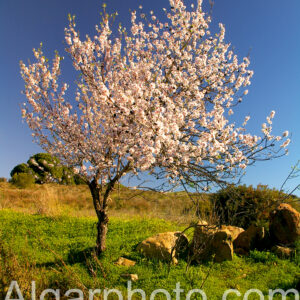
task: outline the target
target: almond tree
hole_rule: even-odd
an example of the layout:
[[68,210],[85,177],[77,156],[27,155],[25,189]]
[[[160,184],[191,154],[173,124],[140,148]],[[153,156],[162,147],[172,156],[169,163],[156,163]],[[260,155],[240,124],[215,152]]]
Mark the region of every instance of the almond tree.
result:
[[167,22],[160,22],[151,10],[148,18],[142,13],[138,15],[134,10],[131,15],[131,27],[129,32],[120,26],[118,37],[113,37],[111,29],[111,16],[104,11],[102,22],[96,28],[96,35],[92,38],[87,36],[82,40],[75,28],[74,17],[69,16],[69,27],[65,29],[66,50],[75,68],[80,74],[74,101],[67,100],[65,94],[69,86],[59,81],[61,57],[56,53],[51,67],[41,49],[33,49],[36,62],[28,65],[20,63],[22,76],[25,82],[25,93],[27,100],[22,111],[37,143],[46,151],[58,157],[65,164],[74,168],[89,186],[98,220],[97,247],[98,254],[105,249],[108,219],[107,209],[109,196],[117,182],[127,173],[137,174],[143,170],[161,174],[172,183],[193,184],[200,186],[205,183],[231,177],[255,162],[280,155],[280,150],[288,145],[290,139],[285,139],[281,145],[275,143],[283,138],[271,135],[273,111],[262,126],[262,136],[247,134],[244,127],[249,119],[248,115],[243,125],[238,128],[230,119],[234,108],[248,92],[246,89],[254,72],[248,70],[249,58],[244,58],[240,63],[229,45],[224,41],[225,29],[221,23],[219,34],[212,35],[209,30],[210,18],[203,13],[201,0],[189,10],[181,0],[170,0],[171,9],[165,10]]

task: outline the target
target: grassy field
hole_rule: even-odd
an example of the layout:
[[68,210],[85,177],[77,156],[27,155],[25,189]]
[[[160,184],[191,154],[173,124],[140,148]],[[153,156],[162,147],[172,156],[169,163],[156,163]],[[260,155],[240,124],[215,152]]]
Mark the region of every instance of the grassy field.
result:
[[[0,182],[0,209],[11,209],[32,214],[40,214],[50,216],[66,215],[80,217],[95,216],[92,200],[89,189],[86,185],[73,186],[69,186],[53,184],[35,185],[32,188],[20,189],[9,183],[5,182]],[[121,185],[116,187],[115,191],[111,194],[111,200],[109,203],[110,216],[128,217],[133,216],[143,216],[163,218],[180,223],[186,224],[195,219],[195,208],[185,192],[169,193],[162,193],[151,191],[147,191],[135,190]],[[201,210],[204,212],[209,209],[208,195],[203,194],[198,197],[200,202]]]
[[[148,297],[154,289],[163,288],[169,291],[174,298],[172,291],[175,287],[177,282],[181,283],[181,288],[187,291],[193,289],[202,287],[209,299],[221,299],[224,291],[230,288],[238,289],[242,293],[251,288],[256,288],[267,294],[269,289],[281,288],[286,289],[295,287],[296,279],[299,275],[299,266],[296,261],[282,260],[267,252],[252,252],[249,257],[243,258],[235,256],[233,261],[216,264],[209,263],[198,266],[191,266],[186,272],[186,261],[180,260],[177,266],[170,266],[166,263],[145,259],[135,251],[136,245],[145,238],[159,232],[181,229],[176,224],[159,219],[139,218],[120,219],[115,217],[111,218],[107,243],[108,249],[99,259],[93,255],[92,249],[95,243],[95,219],[90,217],[51,217],[26,214],[3,209],[0,213],[1,227],[0,231],[1,259],[0,284],[2,293],[7,291],[10,282],[16,279],[26,295],[25,299],[30,299],[30,285],[32,280],[36,280],[37,294],[48,287],[61,289],[62,294],[69,289],[77,287],[87,293],[89,289],[115,288],[121,291],[126,295],[127,281],[120,276],[125,273],[137,273],[140,279],[132,284],[132,288],[142,288]],[[138,263],[134,266],[129,268],[113,265],[120,256],[131,258]],[[165,296],[157,295],[156,299],[165,299]],[[259,299],[254,297],[248,299]]]
[[[7,183],[0,183],[0,299],[4,299],[11,280],[17,280],[23,292],[24,299],[31,299],[31,281],[36,281],[37,296],[46,288],[61,289],[61,296],[69,289],[80,288],[88,300],[88,289],[119,289],[127,299],[127,281],[121,274],[129,273],[138,274],[139,280],[132,283],[132,289],[139,288],[144,290],[148,300],[153,290],[162,288],[170,292],[172,299],[176,299],[174,290],[178,281],[185,293],[196,288],[204,290],[208,299],[221,299],[225,289],[238,289],[242,295],[248,290],[255,288],[267,295],[269,289],[280,288],[284,290],[295,288],[300,276],[300,257],[284,261],[271,253],[254,251],[247,257],[234,256],[233,261],[217,264],[209,263],[187,267],[187,262],[181,258],[176,266],[142,257],[135,249],[140,241],[159,232],[181,230],[195,217],[187,198],[183,193],[158,194],[153,192],[142,193],[122,186],[114,193],[110,204],[111,214],[107,244],[107,250],[99,259],[94,255],[93,248],[95,244],[96,222],[88,189],[83,186],[70,187],[53,185],[36,186],[31,189],[18,189]],[[115,266],[114,262],[121,256],[133,259],[138,263],[132,267]],[[226,299],[243,299],[232,294]],[[166,299],[165,295],[159,294],[154,299]],[[253,294],[247,299],[259,299],[258,295]],[[107,299],[118,299],[117,295],[111,294]],[[76,293],[74,297],[61,297],[60,299],[76,299]],[[207,201],[203,199],[203,209],[207,207]],[[198,296],[190,299],[202,299]],[[276,295],[273,299],[282,299]],[[192,231],[187,235],[192,238]],[[181,299],[186,299],[183,292]]]

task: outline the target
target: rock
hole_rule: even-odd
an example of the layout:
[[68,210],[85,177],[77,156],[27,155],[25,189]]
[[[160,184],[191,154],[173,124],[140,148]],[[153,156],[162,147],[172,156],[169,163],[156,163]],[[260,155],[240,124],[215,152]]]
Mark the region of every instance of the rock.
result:
[[[172,260],[172,262],[176,264],[178,262],[176,257],[185,249],[188,247],[188,240],[186,236],[181,234],[181,232],[166,232],[164,233],[160,233],[152,237],[150,237],[145,240],[138,245],[137,250],[147,257],[150,258],[154,258],[160,260],[168,261]],[[173,250],[174,246],[177,248]],[[171,256],[172,253],[172,258]]]
[[235,239],[233,244],[234,246],[235,252],[242,255],[247,253],[251,250],[255,249],[256,248],[260,248],[260,244],[264,241],[265,235],[265,231],[264,227],[253,225],[251,225],[248,229],[240,233],[236,239]]
[[222,262],[226,260],[232,260],[233,258],[233,246],[231,233],[227,230],[218,230],[214,235],[211,246],[212,249],[211,249],[214,255],[214,261],[217,262]]
[[135,261],[127,259],[128,258],[120,257],[115,263],[115,265],[130,267],[130,266],[134,266],[136,263]]
[[231,234],[233,242],[235,239],[236,241],[236,239],[240,233],[241,233],[245,230],[243,228],[229,225],[222,225],[221,228],[221,230],[228,230]]
[[227,230],[222,230],[215,227],[206,226],[200,223],[195,228],[193,240],[191,248],[191,253],[193,260],[199,263],[202,261],[210,260],[214,259],[215,262],[221,262],[227,260],[232,260],[233,256],[233,249],[232,238],[231,233]]
[[294,244],[297,239],[300,238],[300,213],[288,204],[282,203],[270,214],[270,219],[269,228],[271,239],[275,242],[280,244],[287,245]]
[[295,249],[287,247],[284,247],[277,245],[271,248],[272,252],[273,252],[278,256],[281,258],[288,258],[292,257],[295,253]]
[[138,275],[136,274],[122,274],[121,277],[127,280],[133,281],[137,281],[138,279]]

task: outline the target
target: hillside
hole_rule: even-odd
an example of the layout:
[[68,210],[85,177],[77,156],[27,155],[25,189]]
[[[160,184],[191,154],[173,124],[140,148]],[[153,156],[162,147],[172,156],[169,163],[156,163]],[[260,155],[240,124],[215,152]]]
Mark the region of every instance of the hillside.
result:
[[[33,214],[39,214],[51,216],[63,215],[76,216],[95,216],[92,200],[89,189],[86,185],[70,186],[53,184],[35,185],[31,188],[19,189],[7,182],[0,182],[0,209],[6,208]],[[195,207],[190,199],[185,192],[165,193],[137,190],[120,185],[116,187],[115,191],[111,194],[111,200],[109,203],[110,215],[115,216],[146,216],[150,217],[163,218],[186,224],[195,219]],[[209,208],[208,195],[203,194],[199,197],[201,210],[205,211]]]

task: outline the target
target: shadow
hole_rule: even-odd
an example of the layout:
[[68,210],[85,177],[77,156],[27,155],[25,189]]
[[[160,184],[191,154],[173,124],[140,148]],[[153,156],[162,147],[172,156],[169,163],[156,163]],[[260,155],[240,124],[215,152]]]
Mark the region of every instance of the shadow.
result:
[[[95,247],[91,247],[81,250],[75,250],[71,249],[68,255],[67,259],[67,263],[73,265],[71,264],[82,263],[86,263],[86,261],[95,256]],[[98,259],[101,259],[102,255],[97,255]]]
[[42,268],[54,268],[58,266],[61,266],[62,264],[59,260],[55,260],[57,261],[42,263],[38,263],[34,264],[35,267]]
[[[95,254],[95,247],[91,247],[84,249],[80,250],[76,249],[71,249],[66,259],[61,260],[59,259],[55,259],[54,261],[50,262],[41,263],[37,263],[33,266],[40,268],[51,268],[62,267],[65,265],[72,265],[77,263],[81,263],[85,265],[86,265],[87,261],[92,260],[94,260]],[[102,255],[98,255],[96,258],[101,259]]]

